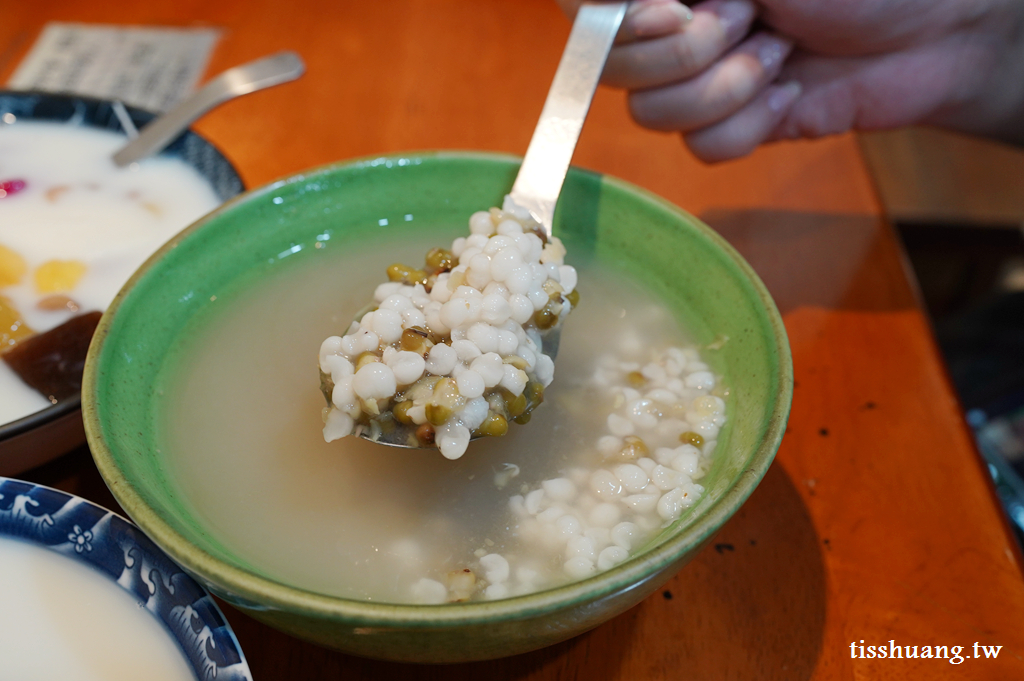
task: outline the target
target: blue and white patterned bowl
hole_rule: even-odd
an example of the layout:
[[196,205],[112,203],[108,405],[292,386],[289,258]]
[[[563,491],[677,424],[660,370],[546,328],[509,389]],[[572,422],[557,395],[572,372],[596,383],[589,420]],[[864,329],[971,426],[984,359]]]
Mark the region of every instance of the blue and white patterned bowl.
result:
[[[26,417],[7,423],[0,423],[0,475],[15,475],[67,452],[85,441],[81,418],[80,399],[77,395]],[[123,128],[111,101],[71,95],[26,91],[0,91],[0,125],[16,125],[18,121],[45,121],[122,132]],[[242,181],[235,168],[217,148],[193,131],[188,130],[175,139],[161,154],[181,159],[208,181],[221,201],[226,201],[245,190]],[[142,128],[155,117],[155,113],[131,107],[125,109],[136,128]]]
[[117,515],[84,499],[57,490],[0,476],[0,538],[14,538],[32,543],[69,557],[86,569],[97,571],[126,591],[161,622],[182,651],[197,680],[252,681],[249,668],[235,636],[210,594],[173,562],[133,524]]

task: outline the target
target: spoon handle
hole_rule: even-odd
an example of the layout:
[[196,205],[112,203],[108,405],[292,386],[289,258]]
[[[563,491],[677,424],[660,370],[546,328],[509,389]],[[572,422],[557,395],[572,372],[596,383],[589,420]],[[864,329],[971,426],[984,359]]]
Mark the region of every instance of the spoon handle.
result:
[[579,9],[536,128],[510,194],[514,202],[530,211],[543,226],[550,238],[555,206],[585,119],[606,60],[625,13],[628,2],[585,2]]
[[211,109],[235,97],[296,79],[304,72],[304,63],[295,52],[285,51],[226,70],[194,94],[144,127],[137,137],[114,154],[113,161],[117,166],[122,167],[161,150],[197,119]]

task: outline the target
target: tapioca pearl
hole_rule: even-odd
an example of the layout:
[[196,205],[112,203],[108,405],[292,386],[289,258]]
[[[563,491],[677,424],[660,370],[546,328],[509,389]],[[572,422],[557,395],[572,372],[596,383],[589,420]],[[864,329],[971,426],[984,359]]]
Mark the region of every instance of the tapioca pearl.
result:
[[546,277],[556,282],[560,282],[560,273],[558,265],[551,263],[545,264],[545,269]]
[[389,398],[394,395],[397,385],[394,373],[391,368],[380,362],[373,362],[363,366],[354,374],[352,387],[356,395],[364,400]]
[[715,388],[715,379],[713,374],[709,371],[696,371],[687,375],[683,380],[684,385],[688,388],[707,391]]
[[452,241],[451,249],[450,249],[453,255],[457,258],[461,257],[462,252],[464,251],[467,246],[467,237],[459,237]]
[[491,553],[480,558],[480,564],[485,574],[486,580],[492,584],[501,583],[507,581],[510,575],[510,567],[506,558],[499,554]]
[[578,518],[571,514],[566,513],[557,518],[555,525],[563,536],[567,540],[580,534],[583,528]]
[[641,492],[649,483],[649,478],[646,472],[641,468],[634,464],[622,464],[612,469],[612,471],[628,492],[637,493]]
[[683,432],[689,430],[688,422],[678,419],[669,417],[660,419],[658,424],[654,430],[657,437],[667,440],[677,440],[679,435]]
[[525,506],[525,497],[522,495],[513,495],[509,500],[509,508],[517,518],[524,518],[528,516]]
[[510,271],[503,281],[512,294],[527,295],[531,289],[532,279],[532,274],[530,269],[525,263],[514,267]]
[[507,282],[514,270],[523,266],[524,263],[522,253],[513,246],[505,248],[493,254],[490,265],[493,279],[498,282]]
[[486,352],[472,361],[470,365],[470,369],[478,374],[483,380],[485,387],[490,388],[496,386],[500,381],[504,375],[504,369],[505,365],[500,355],[495,352]]
[[331,408],[327,415],[323,431],[325,442],[330,442],[347,436],[352,433],[354,426],[354,421],[351,416],[337,408]]
[[524,324],[530,321],[533,316],[535,311],[532,303],[528,297],[520,293],[512,293],[509,298],[510,312],[511,319],[520,324]]
[[719,427],[709,420],[704,420],[697,423],[693,424],[693,431],[700,435],[705,440],[712,440],[716,438],[720,430]]
[[600,469],[591,474],[589,483],[591,492],[600,499],[604,501],[611,501],[622,495],[624,490],[621,482],[617,476],[609,470],[604,469]]
[[482,253],[482,249],[467,242],[467,246],[463,252],[459,257],[459,265],[451,271],[457,271],[460,267],[463,274],[463,280],[468,276],[470,263],[475,256]]
[[650,482],[644,489],[641,493],[643,494],[654,495],[660,497],[663,492],[657,486]]
[[376,286],[374,293],[374,302],[381,303],[390,296],[399,292],[403,286],[402,282],[386,282]]
[[408,351],[401,351],[394,354],[391,361],[385,363],[392,369],[397,385],[409,385],[415,382],[423,375],[425,368],[425,361],[422,356],[417,353]]
[[503,583],[491,584],[484,589],[484,597],[488,600],[499,600],[508,597],[509,593],[509,589],[507,585]]
[[599,453],[605,456],[611,456],[621,451],[623,447],[623,440],[617,436],[611,435],[604,435],[598,439],[596,447]]
[[406,412],[407,416],[417,425],[421,425],[427,421],[425,411],[425,405],[415,405],[408,408]]
[[683,367],[671,359],[667,359],[664,363],[665,370],[668,377],[679,377],[682,373]]
[[658,502],[656,508],[658,514],[664,521],[673,521],[679,518],[685,507],[683,503],[683,492],[679,487],[665,493]]
[[512,238],[523,233],[523,227],[517,220],[507,219],[500,222],[497,227],[497,233],[500,235],[507,236]]
[[527,374],[523,371],[511,365],[504,365],[502,378],[498,385],[511,393],[517,397],[523,393],[528,382]]
[[408,296],[401,293],[396,293],[389,296],[383,301],[380,303],[379,308],[392,310],[400,313],[405,310],[413,308],[414,306],[411,300]]
[[537,520],[543,523],[552,524],[566,514],[565,510],[558,506],[551,506],[537,514]]
[[487,243],[484,247],[484,253],[490,256],[492,256],[504,249],[509,248],[514,248],[514,239],[508,237],[504,235],[495,234],[489,238]]
[[635,544],[640,538],[640,530],[636,524],[631,522],[621,522],[611,528],[611,539],[614,544],[628,551],[633,549]]
[[538,581],[539,573],[536,569],[528,567],[522,566],[516,568],[515,575],[516,581],[522,584],[529,585],[534,585]]
[[566,294],[570,293],[576,288],[578,281],[578,276],[575,268],[568,265],[563,265],[559,267],[560,278],[559,276],[559,282]]
[[366,331],[373,331],[373,320],[375,316],[375,311],[369,311],[362,316],[359,321],[359,328]]
[[596,561],[597,555],[593,540],[586,537],[577,535],[569,538],[566,545],[565,556],[566,560],[580,557],[585,558],[591,561]]
[[516,350],[516,355],[522,358],[526,363],[528,369],[532,370],[536,367],[537,354],[532,349],[521,343]]
[[339,336],[331,336],[324,340],[321,345],[319,353],[319,362],[321,369],[324,369],[325,373],[330,373],[324,368],[326,365],[326,361],[329,356],[338,356],[343,352],[342,347],[342,338]]
[[610,569],[624,562],[629,556],[628,550],[618,546],[609,546],[601,551],[598,557],[597,566],[602,571]]
[[542,509],[545,503],[545,494],[543,489],[539,488],[528,493],[525,498],[525,506],[528,512],[532,515],[538,514]]
[[642,457],[637,459],[635,463],[649,476],[657,465],[657,462],[650,458],[646,457]]
[[644,395],[644,398],[662,406],[670,406],[678,401],[678,396],[671,391],[664,388],[656,388],[649,391]]
[[413,327],[422,327],[426,326],[426,317],[419,309],[411,308],[401,312],[403,330]]
[[456,354],[459,361],[467,363],[471,363],[473,360],[482,355],[480,348],[470,340],[463,339],[461,340],[454,340],[451,345]]
[[608,416],[606,421],[608,429],[613,436],[624,437],[631,435],[635,432],[635,426],[629,419],[613,413]]
[[466,427],[472,431],[479,427],[486,418],[489,410],[489,406],[486,400],[480,397],[469,400],[465,406],[458,413],[458,418]]
[[483,297],[480,313],[481,320],[495,326],[499,326],[507,321],[511,315],[512,311],[510,304],[504,297],[496,294],[491,294]]
[[460,458],[465,452],[470,439],[470,430],[463,425],[459,424],[450,425],[447,423],[435,430],[435,436],[438,447],[442,455],[447,459],[452,460]]
[[489,256],[483,253],[477,253],[470,261],[470,266],[466,277],[466,281],[475,288],[481,290],[493,280],[491,269],[491,262]]
[[577,491],[576,485],[570,479],[563,477],[543,481],[541,485],[549,498],[555,501],[570,501],[576,497]]
[[666,358],[684,367],[688,363],[688,358],[682,349],[675,347],[668,347],[664,353]]
[[539,261],[545,264],[550,264],[556,267],[563,263],[567,252],[565,246],[557,237],[553,237],[548,243],[543,245]]
[[660,495],[656,494],[639,493],[633,494],[623,497],[620,501],[628,507],[640,514],[646,514],[655,510]]
[[527,296],[532,305],[535,312],[544,308],[548,303],[550,299],[547,293],[542,288],[531,288],[528,293]]
[[485,389],[485,383],[480,374],[470,369],[468,369],[457,375],[456,382],[460,394],[469,399],[477,398],[482,396]]
[[683,380],[678,378],[668,379],[665,385],[666,389],[671,391],[678,396],[684,396],[687,392]]
[[537,260],[531,256],[532,249],[532,245],[528,237],[532,235],[527,233],[523,233],[514,237],[515,247],[519,250],[523,257],[524,261],[529,262]]
[[595,573],[596,569],[594,562],[587,558],[581,557],[574,557],[564,563],[563,568],[566,575],[572,579],[578,580],[583,579]]
[[547,355],[541,353],[536,355],[536,363],[534,369],[535,376],[545,388],[553,381],[554,367],[554,361]]
[[515,353],[519,346],[519,340],[513,332],[503,329],[498,329],[498,354],[505,356]]
[[497,329],[483,322],[478,322],[470,327],[467,332],[467,339],[472,342],[480,349],[481,353],[492,353],[498,351],[498,338]]
[[665,447],[657,447],[654,451],[652,457],[659,465],[671,466],[671,465],[678,453],[675,448]]
[[511,294],[506,286],[502,283],[498,281],[492,281],[484,288],[482,292],[485,297],[491,295],[496,295],[500,296],[507,301]]
[[[535,234],[531,232],[523,235],[528,240],[530,249],[527,255],[527,260],[532,263],[539,263],[543,252],[544,242]],[[519,245],[517,236],[517,246]]]
[[446,586],[438,581],[427,578],[422,578],[412,585],[411,592],[412,600],[419,604],[441,604],[446,602],[448,597],[448,590]]
[[426,320],[426,324],[429,329],[438,335],[445,336],[453,333],[452,329],[442,322],[440,314],[441,306],[435,302],[425,309],[424,313]]
[[643,366],[640,373],[647,379],[653,383],[658,384],[663,384],[667,379],[667,374],[664,368],[658,364],[652,362]]
[[328,355],[321,363],[321,368],[323,372],[331,376],[332,380],[336,382],[346,377],[354,375],[354,366],[349,360],[340,355]]
[[472,214],[469,219],[469,226],[471,234],[481,234],[489,237],[494,231],[495,227],[492,220],[489,211],[477,211]]
[[381,342],[388,344],[396,342],[401,338],[402,332],[402,318],[400,314],[394,310],[380,308],[373,313],[372,326],[372,330],[379,338]]
[[660,491],[665,492],[673,489],[690,480],[684,473],[662,465],[658,465],[652,470],[651,477],[652,482]]
[[700,451],[695,446],[686,444],[674,449],[669,465],[675,470],[688,475],[695,473],[698,468],[700,461]]
[[693,359],[689,359],[687,368],[689,372],[710,371],[710,367],[697,357]]
[[445,376],[449,374],[459,360],[457,353],[450,345],[439,343],[430,349],[425,366],[426,371],[438,376]]
[[640,398],[632,400],[627,407],[627,417],[638,427],[644,429],[654,428],[658,422],[657,411],[652,401]]
[[590,527],[583,532],[583,536],[591,540],[596,551],[599,552],[611,543],[610,534],[610,529],[606,527]]
[[620,507],[614,504],[606,502],[601,502],[594,506],[589,512],[588,519],[591,525],[604,528],[610,528],[617,524],[621,519],[621,511]]
[[713,395],[704,395],[694,399],[691,404],[691,408],[698,414],[705,417],[723,414],[725,411],[725,402],[720,398]]
[[[467,248],[473,248],[481,250],[485,247],[489,240],[489,235],[479,234],[471,234],[467,239]],[[465,257],[464,253],[463,257]]]

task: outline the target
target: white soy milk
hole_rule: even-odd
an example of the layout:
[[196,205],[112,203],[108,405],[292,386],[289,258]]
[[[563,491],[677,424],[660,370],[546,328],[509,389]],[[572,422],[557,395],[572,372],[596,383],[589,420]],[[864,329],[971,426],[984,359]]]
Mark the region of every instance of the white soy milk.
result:
[[[176,158],[150,158],[130,168],[118,169],[109,156],[127,141],[124,136],[112,132],[56,123],[20,122],[9,125],[0,124],[0,182],[24,183],[24,188],[0,198],[0,245],[21,257],[26,270],[18,283],[0,287],[0,293],[12,302],[28,325],[40,333],[65,322],[73,313],[68,310],[43,310],[38,305],[47,296],[36,285],[35,274],[44,263],[58,261],[82,263],[85,271],[71,289],[59,292],[76,303],[81,311],[104,310],[137,267],[166,240],[220,203],[209,184],[192,168]],[[49,406],[49,401],[25,385],[6,365],[0,362],[0,424],[12,421]]]
[[523,558],[541,588],[570,580],[561,571],[565,559],[561,547],[547,555],[523,544],[509,499],[576,468],[594,468],[595,443],[604,432],[612,401],[589,386],[600,356],[611,348],[624,360],[644,362],[653,348],[679,344],[682,334],[670,315],[642,291],[617,276],[583,267],[580,272],[581,301],[566,325],[553,381],[529,425],[513,425],[505,437],[473,441],[463,458],[449,462],[434,449],[412,450],[385,447],[354,438],[324,443],[320,413],[326,402],[318,389],[317,358],[321,339],[345,328],[389,262],[416,262],[431,244],[425,240],[418,244],[394,243],[363,253],[321,252],[240,296],[218,295],[216,317],[204,320],[168,369],[162,384],[167,417],[159,437],[170,475],[216,540],[267,576],[312,591],[360,599],[399,602],[422,600],[414,585],[426,575],[434,578],[475,563],[488,552]]
[[144,679],[148,681],[194,681],[194,676],[184,656],[167,630],[129,594],[101,573],[49,549],[11,538],[0,538],[0,679],[15,681],[110,681]]

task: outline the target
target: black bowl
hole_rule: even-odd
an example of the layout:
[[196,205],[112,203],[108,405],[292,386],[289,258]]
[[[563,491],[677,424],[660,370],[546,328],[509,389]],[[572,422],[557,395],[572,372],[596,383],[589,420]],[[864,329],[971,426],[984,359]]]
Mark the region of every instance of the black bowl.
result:
[[[76,395],[23,418],[0,425],[0,475],[14,475],[50,460],[84,443],[85,438],[81,417],[81,398]],[[77,96],[28,91],[0,91],[0,125],[17,125],[18,120],[49,121],[123,132],[123,128],[112,101]],[[196,169],[210,184],[220,200],[224,201],[242,192],[244,188],[241,178],[234,167],[215,146],[189,129],[173,141],[160,155],[179,158]],[[155,113],[131,107],[124,107],[136,128],[142,128],[155,117]]]

